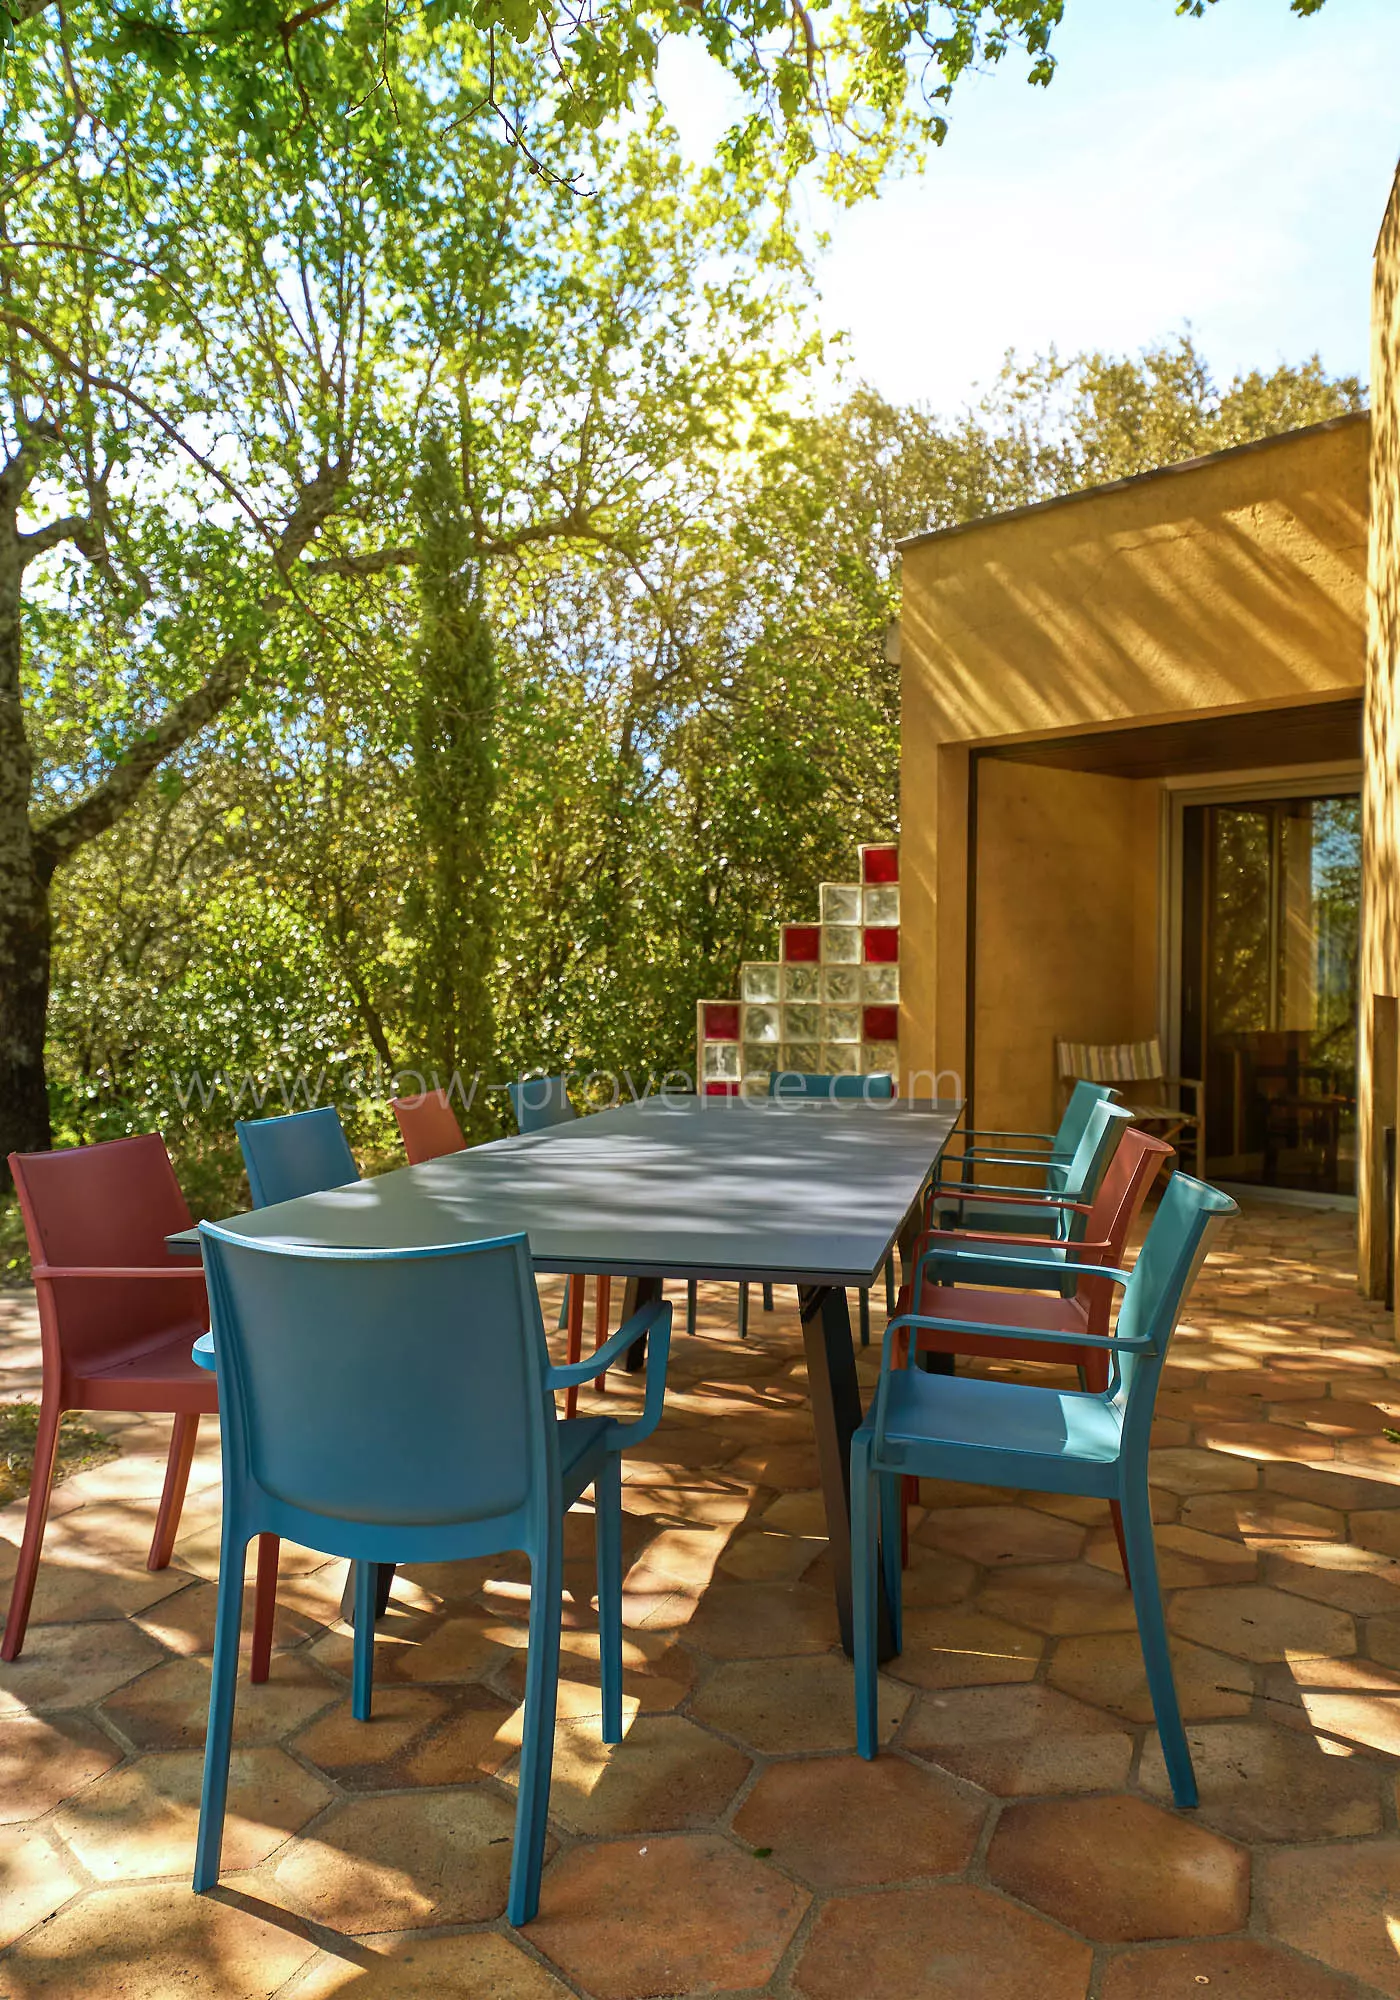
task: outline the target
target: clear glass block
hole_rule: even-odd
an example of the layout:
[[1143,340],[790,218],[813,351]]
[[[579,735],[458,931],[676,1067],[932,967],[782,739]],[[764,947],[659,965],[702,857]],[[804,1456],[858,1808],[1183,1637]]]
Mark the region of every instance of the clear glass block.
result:
[[861,957],[861,935],[859,927],[827,926],[823,928],[823,961],[827,964],[859,964]]
[[866,964],[863,968],[862,992],[865,1002],[892,1004],[899,1000],[899,969],[897,964],[879,965]]
[[706,1042],[703,1046],[703,1076],[706,1081],[737,1081],[740,1076],[740,1052],[738,1043],[726,1042]]
[[823,883],[820,891],[821,917],[823,924],[855,925],[862,921],[861,888],[857,885]]
[[821,1032],[821,1010],[819,1006],[810,1004],[786,1004],[783,1009],[783,1042],[817,1040]]
[[850,1075],[859,1073],[861,1067],[859,1046],[855,1044],[837,1043],[828,1043],[823,1046],[821,1068],[824,1073],[834,1075]]
[[741,1095],[747,1097],[766,1098],[769,1094],[768,1076],[764,1073],[755,1075],[744,1075],[741,1086]]
[[752,1003],[777,1002],[781,996],[781,966],[773,963],[749,963],[742,967],[741,996],[744,1001]]
[[743,1068],[746,1078],[755,1075],[766,1075],[776,1070],[778,1063],[778,1048],[775,1043],[769,1044],[745,1043],[743,1051]]
[[814,1000],[820,996],[820,969],[813,965],[796,964],[784,966],[783,997],[787,1000]]
[[861,1038],[861,1015],[859,1007],[828,1007],[826,1011],[825,1040],[829,1043],[858,1043]]
[[742,1025],[742,1038],[747,1043],[778,1043],[780,1039],[780,1009],[776,1006],[764,1006],[746,1005],[743,1010]]
[[780,1066],[782,1072],[804,1074],[820,1073],[821,1068],[821,1049],[816,1043],[787,1043],[781,1049]]
[[894,1076],[896,1091],[899,1091],[899,1055],[897,1043],[867,1042],[861,1048],[861,1069],[866,1073],[888,1073]]
[[822,997],[826,1002],[849,1005],[858,1002],[862,996],[860,968],[848,966],[825,966],[822,971]]
[[899,923],[899,889],[897,885],[880,885],[866,888],[863,893],[864,901],[864,922],[869,925],[892,926]]

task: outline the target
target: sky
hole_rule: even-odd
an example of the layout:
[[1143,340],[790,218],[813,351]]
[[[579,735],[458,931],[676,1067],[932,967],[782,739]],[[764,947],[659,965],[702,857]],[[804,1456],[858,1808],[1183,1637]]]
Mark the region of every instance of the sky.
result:
[[[1026,85],[1024,58],[958,85],[946,144],[874,198],[844,213],[807,194],[809,221],[831,237],[817,264],[825,329],[848,334],[847,377],[867,381],[892,399],[955,409],[996,372],[1005,351],[1135,350],[1189,326],[1217,377],[1319,354],[1330,373],[1367,374],[1369,262],[1400,147],[1400,0],[1329,0],[1318,15],[1300,20],[1283,0],[1219,0],[1203,19],[1177,17],[1174,0],[1069,0],[1054,45],[1060,68],[1046,91]],[[705,149],[725,123],[726,91],[705,56],[687,53],[663,67],[659,82],[688,152]]]

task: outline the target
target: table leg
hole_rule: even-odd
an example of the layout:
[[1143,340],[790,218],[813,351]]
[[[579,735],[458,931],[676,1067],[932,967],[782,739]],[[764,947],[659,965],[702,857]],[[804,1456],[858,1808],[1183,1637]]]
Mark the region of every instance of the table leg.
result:
[[[661,1298],[663,1294],[663,1281],[660,1277],[649,1275],[642,1277],[629,1277],[625,1282],[622,1315],[623,1323],[644,1305]],[[646,1338],[644,1334],[628,1348],[625,1359],[625,1367],[628,1373],[638,1372],[644,1367],[646,1359]]]
[[[383,1617],[387,1610],[396,1567],[393,1563],[380,1563],[375,1565],[376,1571],[374,1598],[376,1619]],[[348,1568],[340,1606],[340,1613],[343,1620],[352,1625],[354,1621],[354,1564]]]
[[[850,1521],[850,1441],[863,1416],[846,1295],[843,1290],[826,1287],[803,1288],[799,1292],[809,1391],[826,1516],[838,1616],[843,1647],[849,1655],[853,1646]],[[878,1581],[878,1657],[884,1661],[895,1653],[882,1576]]]

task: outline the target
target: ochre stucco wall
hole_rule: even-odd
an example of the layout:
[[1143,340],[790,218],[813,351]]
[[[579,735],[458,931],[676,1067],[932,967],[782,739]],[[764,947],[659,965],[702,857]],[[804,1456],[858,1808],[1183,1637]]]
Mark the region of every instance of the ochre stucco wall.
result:
[[1386,1005],[1400,995],[1400,175],[1398,171],[1377,246],[1374,276],[1372,332],[1371,512],[1364,794],[1364,919],[1361,980],[1360,1143],[1360,1247],[1362,1281],[1375,1297],[1383,1291],[1387,1228],[1382,1199],[1383,1128],[1400,1123],[1396,1083],[1395,1007]]
[[[968,753],[975,748],[1211,714],[1292,707],[1360,691],[1365,675],[1368,422],[1360,417],[912,544],[904,548],[902,620],[902,1069],[907,1073],[965,1072]],[[1119,965],[1101,976],[1134,998],[1120,1010],[1135,1036],[1156,1031],[1156,908],[1142,867],[1140,842],[1101,859],[1097,890],[1112,908],[1149,895],[1150,914],[1135,906],[1131,945],[1121,939]],[[981,879],[992,825],[982,795],[995,765],[979,760],[978,980],[1008,995],[1034,960],[1009,915],[988,943]],[[1086,883],[1046,851],[1033,917],[1038,928],[1070,935],[1086,921]],[[984,1096],[981,1038],[976,1057],[977,1121],[1014,1123],[1002,1102]],[[1033,1126],[1052,1113],[1048,1042],[1039,1054],[1048,1083]],[[1069,990],[1055,996],[1056,1014],[1081,1004]],[[1015,1101],[1029,1103],[1025,1082],[1015,1082]]]

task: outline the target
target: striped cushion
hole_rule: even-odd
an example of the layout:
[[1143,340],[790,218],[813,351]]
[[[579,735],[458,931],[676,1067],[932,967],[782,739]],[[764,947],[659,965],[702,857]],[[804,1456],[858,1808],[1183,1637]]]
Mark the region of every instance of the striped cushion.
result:
[[1165,1072],[1159,1039],[1155,1037],[1144,1041],[1116,1044],[1082,1044],[1056,1040],[1057,1075],[1062,1079],[1082,1079],[1102,1083],[1118,1083],[1161,1079]]

